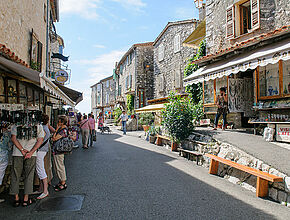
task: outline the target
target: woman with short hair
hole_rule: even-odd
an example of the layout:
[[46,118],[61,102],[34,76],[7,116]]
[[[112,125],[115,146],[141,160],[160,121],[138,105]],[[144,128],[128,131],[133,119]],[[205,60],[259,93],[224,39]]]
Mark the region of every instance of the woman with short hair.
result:
[[221,87],[220,90],[220,95],[218,95],[215,104],[216,104],[218,108],[217,113],[215,119],[214,126],[215,124],[214,130],[218,129],[217,128],[219,119],[222,114],[223,118],[223,124],[222,129],[225,130],[226,122],[227,121],[226,118],[228,110],[228,97],[226,93],[226,89],[225,87]]

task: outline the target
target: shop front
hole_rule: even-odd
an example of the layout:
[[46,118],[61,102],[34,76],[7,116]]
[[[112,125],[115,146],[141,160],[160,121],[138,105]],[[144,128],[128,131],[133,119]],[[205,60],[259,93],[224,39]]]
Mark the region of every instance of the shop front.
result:
[[253,123],[261,124],[265,123],[265,125],[271,123],[275,124],[277,134],[285,131],[289,128],[290,118],[290,48],[289,37],[283,40],[275,41],[271,44],[264,45],[251,50],[246,50],[238,55],[233,55],[227,58],[223,57],[211,62],[207,65],[203,66],[197,71],[188,77],[184,79],[185,85],[196,83],[203,83],[203,91],[204,111],[208,118],[213,119],[218,107],[214,104],[221,87],[225,87],[228,95],[228,105],[229,111],[228,120],[229,124],[233,124],[234,127],[244,127],[253,126]]

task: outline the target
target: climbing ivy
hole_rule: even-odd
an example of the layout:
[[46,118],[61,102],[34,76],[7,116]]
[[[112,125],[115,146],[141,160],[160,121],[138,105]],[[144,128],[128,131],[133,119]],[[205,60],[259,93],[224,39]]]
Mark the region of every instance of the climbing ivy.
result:
[[129,113],[133,113],[132,112],[134,109],[134,96],[129,94],[127,96],[127,108]]

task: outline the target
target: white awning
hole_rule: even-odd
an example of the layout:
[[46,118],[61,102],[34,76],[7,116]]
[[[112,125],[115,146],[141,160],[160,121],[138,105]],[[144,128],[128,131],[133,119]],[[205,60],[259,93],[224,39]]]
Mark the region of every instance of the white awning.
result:
[[46,91],[60,99],[64,101],[66,104],[72,106],[70,107],[75,107],[75,103],[60,89],[48,78],[42,73],[39,75],[41,76],[40,79],[41,88],[42,88]]
[[274,64],[281,60],[285,61],[290,59],[290,40],[287,39],[280,42],[273,44],[247,52],[235,57],[225,60],[220,61],[201,68],[189,76],[184,79],[184,86],[195,83],[195,84],[200,82],[207,81],[217,78],[221,78],[225,76],[229,76],[231,74],[235,74],[239,72],[244,72],[250,69],[254,70],[259,66],[265,66],[269,64]]
[[135,110],[136,113],[143,113],[156,112],[160,111],[164,109],[164,104],[152,104],[154,105],[149,105]]

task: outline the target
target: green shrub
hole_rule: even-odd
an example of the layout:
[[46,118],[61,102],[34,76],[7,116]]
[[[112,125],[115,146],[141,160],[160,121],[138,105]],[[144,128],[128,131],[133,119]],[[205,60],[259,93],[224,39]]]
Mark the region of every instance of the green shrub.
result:
[[154,122],[154,117],[153,113],[141,113],[139,116],[138,123],[141,125],[152,125]]
[[118,108],[116,108],[113,110],[114,122],[116,126],[118,123],[119,118],[122,113],[122,111],[120,107]]

